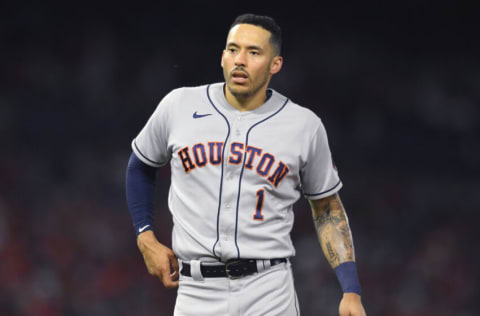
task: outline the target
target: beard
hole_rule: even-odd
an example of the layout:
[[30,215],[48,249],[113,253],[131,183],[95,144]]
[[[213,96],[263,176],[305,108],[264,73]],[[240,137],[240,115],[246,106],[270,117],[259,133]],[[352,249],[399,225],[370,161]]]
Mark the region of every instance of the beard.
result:
[[[270,67],[267,68],[263,74],[254,79],[250,75],[250,74],[241,67],[235,67],[231,72],[227,72],[227,70],[223,69],[224,76],[227,87],[232,95],[239,99],[244,99],[256,94],[260,90],[269,83]],[[235,84],[232,80],[234,71],[242,71],[248,74],[246,85]]]

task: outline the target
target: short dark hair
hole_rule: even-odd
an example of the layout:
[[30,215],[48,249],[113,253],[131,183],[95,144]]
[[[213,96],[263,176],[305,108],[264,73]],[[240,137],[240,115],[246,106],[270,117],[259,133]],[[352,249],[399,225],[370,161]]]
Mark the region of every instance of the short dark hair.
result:
[[271,33],[270,42],[274,48],[277,55],[280,55],[281,51],[282,41],[282,32],[280,27],[275,21],[272,17],[259,15],[249,13],[247,14],[243,14],[237,17],[231,25],[230,29],[239,24],[249,24],[253,25],[258,26],[270,32]]

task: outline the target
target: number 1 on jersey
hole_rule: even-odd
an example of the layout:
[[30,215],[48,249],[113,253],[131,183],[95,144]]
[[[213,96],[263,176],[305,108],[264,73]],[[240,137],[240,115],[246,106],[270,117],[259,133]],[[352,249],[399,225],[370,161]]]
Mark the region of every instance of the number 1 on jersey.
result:
[[260,189],[256,192],[257,198],[257,202],[256,209],[255,213],[253,217],[254,220],[264,220],[264,215],[263,217],[262,211],[264,199],[264,189]]

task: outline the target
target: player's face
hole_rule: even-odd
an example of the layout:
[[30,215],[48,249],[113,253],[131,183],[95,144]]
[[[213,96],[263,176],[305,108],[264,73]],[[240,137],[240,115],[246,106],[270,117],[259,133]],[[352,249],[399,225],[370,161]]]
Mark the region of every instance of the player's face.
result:
[[253,97],[259,93],[265,93],[272,75],[280,71],[282,64],[282,57],[275,55],[273,48],[269,41],[271,35],[270,32],[260,27],[248,24],[240,24],[233,27],[228,34],[226,46],[225,50],[223,51],[221,63],[227,87],[232,95],[241,98]]

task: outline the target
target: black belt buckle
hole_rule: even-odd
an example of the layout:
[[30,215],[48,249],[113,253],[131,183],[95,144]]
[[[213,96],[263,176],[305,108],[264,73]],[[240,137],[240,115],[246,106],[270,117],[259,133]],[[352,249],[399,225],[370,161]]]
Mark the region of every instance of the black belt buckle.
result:
[[225,271],[228,278],[232,279],[236,279],[240,278],[244,276],[249,273],[245,273],[245,269],[241,269],[242,266],[246,267],[246,265],[244,261],[238,260],[233,260],[235,261],[230,261],[225,264]]

